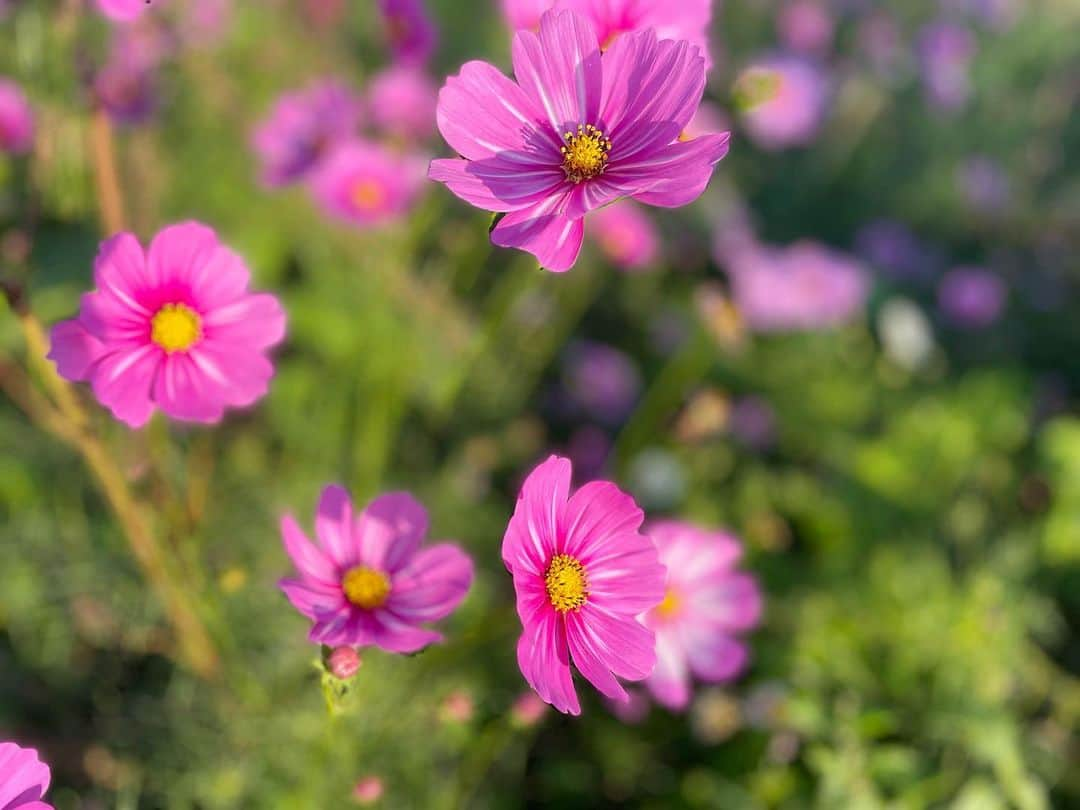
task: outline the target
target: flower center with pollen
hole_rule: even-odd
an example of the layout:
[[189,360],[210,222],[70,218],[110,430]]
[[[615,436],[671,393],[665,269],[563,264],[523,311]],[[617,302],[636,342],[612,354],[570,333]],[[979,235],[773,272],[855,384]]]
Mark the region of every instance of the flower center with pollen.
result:
[[666,592],[664,598],[656,608],[657,613],[661,618],[669,619],[679,612],[682,600],[674,590],[669,588]]
[[552,606],[561,613],[581,608],[587,602],[589,594],[585,568],[579,560],[567,554],[556,554],[552,559],[545,573],[545,584],[548,597]]
[[163,306],[156,312],[151,321],[151,340],[167,353],[187,351],[202,337],[200,316],[192,309],[181,303],[170,303]]
[[357,181],[350,190],[350,198],[355,207],[359,210],[366,213],[373,213],[382,208],[386,200],[386,194],[382,185],[375,180],[364,178]]
[[576,132],[567,131],[564,135],[565,144],[560,150],[563,156],[562,168],[570,182],[578,183],[594,178],[604,172],[608,163],[608,156],[612,146],[612,141],[594,126],[590,125],[579,125]]
[[385,604],[391,590],[391,581],[384,573],[366,566],[357,566],[347,571],[342,581],[342,588],[348,601],[355,606],[365,609],[370,610],[380,607]]

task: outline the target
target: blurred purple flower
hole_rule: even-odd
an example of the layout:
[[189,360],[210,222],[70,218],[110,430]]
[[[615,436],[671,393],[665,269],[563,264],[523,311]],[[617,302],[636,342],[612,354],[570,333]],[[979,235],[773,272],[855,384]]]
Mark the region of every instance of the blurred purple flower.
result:
[[960,327],[978,329],[992,325],[1003,312],[1007,295],[1006,284],[996,275],[980,267],[961,267],[950,271],[942,279],[938,289],[939,308],[950,321]]
[[851,319],[863,309],[869,288],[868,277],[862,265],[852,258],[811,241],[801,241],[785,248],[761,246],[741,252],[729,264],[736,306],[750,328],[756,331],[794,331],[823,329],[839,325]]
[[732,436],[745,445],[756,450],[763,450],[772,446],[776,437],[776,419],[774,410],[765,398],[754,395],[741,397],[734,403],[728,418],[728,428]]
[[432,81],[420,70],[412,67],[394,66],[374,76],[369,85],[367,110],[372,123],[385,133],[408,142],[424,140],[433,136],[436,130],[435,114],[438,92]]
[[564,367],[565,382],[567,390],[579,405],[591,416],[605,424],[618,424],[629,415],[640,393],[642,382],[640,372],[631,357],[619,350],[607,345],[589,342],[583,342],[573,345],[568,353]]
[[829,9],[820,0],[792,0],[781,9],[777,21],[778,32],[782,43],[789,49],[797,52],[820,56],[827,52],[833,41],[834,21]]
[[314,198],[326,213],[337,219],[361,227],[377,227],[407,215],[423,186],[427,160],[408,155],[401,155],[375,143],[357,139],[339,145],[322,161],[311,177],[310,186]]
[[431,57],[437,45],[437,32],[435,26],[426,9],[422,0],[378,0],[378,6],[383,18],[387,38],[394,58],[399,64],[416,67],[424,65]]
[[604,474],[607,460],[612,448],[612,442],[605,431],[593,425],[585,425],[580,427],[570,436],[566,451],[580,480],[587,481],[600,477]]
[[902,54],[900,44],[900,32],[894,19],[887,11],[881,10],[866,15],[859,20],[856,35],[857,47],[876,73],[882,77],[891,78],[895,73]]
[[958,110],[966,104],[971,94],[970,65],[976,53],[976,39],[969,29],[953,23],[943,21],[925,25],[920,32],[917,47],[920,64],[920,69],[928,102],[936,108],[950,112]]
[[302,179],[309,175],[328,150],[337,143],[354,136],[362,115],[362,101],[344,84],[334,79],[323,79],[305,89],[284,94],[278,99],[267,117],[253,130],[252,145],[260,159],[262,180],[268,187],[279,187]]
[[12,154],[24,154],[32,148],[35,130],[35,124],[32,110],[20,86],[14,81],[0,77],[0,151]]
[[1009,179],[1001,164],[986,156],[976,155],[965,160],[957,170],[957,181],[962,193],[972,208],[979,212],[989,214],[1000,212],[1008,206],[1011,194]]
[[815,139],[823,121],[828,97],[828,80],[821,68],[809,61],[792,57],[773,57],[753,64],[741,73],[736,82],[736,90],[745,127],[752,140],[764,149],[773,150],[808,144]]
[[874,221],[861,228],[856,235],[855,242],[856,253],[875,268],[896,279],[906,279],[925,278],[932,274],[939,259],[930,248],[920,241],[916,235],[903,223],[893,220],[882,219]]
[[106,63],[93,75],[91,91],[95,104],[105,111],[113,122],[131,126],[143,123],[152,116],[157,106],[156,81],[153,67],[129,58],[127,50],[119,49],[113,52]]
[[655,225],[641,207],[631,201],[627,200],[596,210],[592,216],[593,229],[591,236],[608,259],[621,269],[632,271],[644,269],[655,263],[659,253],[660,239]]

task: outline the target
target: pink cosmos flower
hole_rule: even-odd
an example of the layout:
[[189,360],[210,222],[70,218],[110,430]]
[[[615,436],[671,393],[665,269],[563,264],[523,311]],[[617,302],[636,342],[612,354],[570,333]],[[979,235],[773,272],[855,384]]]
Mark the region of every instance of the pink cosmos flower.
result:
[[46,803],[41,800],[51,781],[51,773],[49,767],[39,759],[37,751],[33,749],[25,749],[12,742],[1,742],[0,747],[0,809],[5,810],[54,810],[52,805]]
[[[143,12],[151,7],[151,0],[96,0],[97,9],[106,17],[115,22],[128,23],[137,19]],[[161,3],[165,0],[153,0],[154,3]]]
[[368,111],[373,124],[384,133],[407,142],[425,140],[435,134],[435,112],[437,101],[437,89],[431,80],[422,71],[407,67],[392,67],[372,78],[368,91]]
[[502,545],[503,562],[512,574],[523,631],[517,646],[518,664],[526,680],[539,696],[563,713],[580,714],[580,705],[571,677],[571,658],[578,671],[606,697],[626,702],[629,697],[617,678],[638,682],[648,676],[656,662],[653,633],[640,621],[639,615],[657,605],[663,597],[665,573],[652,542],[638,531],[644,516],[632,498],[609,482],[591,482],[570,495],[571,462],[553,455],[531,472],[523,485]]
[[160,230],[145,253],[133,234],[123,232],[103,242],[94,265],[95,290],[83,296],[79,315],[52,328],[50,357],[64,379],[90,382],[96,398],[120,420],[135,429],[145,424],[157,407],[173,419],[209,423],[220,421],[225,408],[250,406],[265,394],[274,368],[265,353],[285,335],[285,315],[275,296],[248,292],[250,273],[241,257],[220,243],[214,231],[202,224],[189,221]]
[[318,546],[311,544],[292,516],[282,518],[281,528],[286,550],[300,576],[281,580],[280,587],[295,608],[315,623],[308,636],[312,642],[329,645],[374,646],[396,653],[413,653],[442,638],[440,633],[421,627],[424,622],[438,621],[453,612],[468,592],[473,576],[473,561],[458,547],[447,542],[420,549],[429,527],[426,509],[408,493],[382,494],[356,515],[347,491],[333,484],[323,489],[314,524]]
[[706,60],[706,69],[711,67],[707,37],[707,31],[710,23],[712,0],[584,0],[503,0],[502,9],[508,23],[515,30],[537,30],[543,13],[553,8],[574,10],[582,14],[592,22],[602,48],[608,48],[619,34],[653,28],[660,39],[685,40],[699,47]]
[[828,7],[819,0],[792,0],[780,11],[777,21],[778,32],[783,43],[791,50],[803,53],[821,55],[827,51],[832,43],[834,31],[834,21]]
[[378,0],[378,7],[382,15],[387,36],[395,61],[400,64],[410,66],[421,66],[429,60],[437,45],[437,34],[435,26],[425,8],[422,0]]
[[29,151],[33,144],[34,132],[34,119],[31,107],[19,85],[13,81],[0,77],[0,152],[15,154],[21,154]]
[[385,791],[384,785],[382,779],[377,776],[366,776],[358,781],[354,787],[353,792],[353,798],[358,804],[365,805],[370,805],[379,801],[382,797]]
[[685,142],[678,139],[701,101],[706,78],[699,49],[687,42],[659,41],[653,29],[621,36],[601,57],[597,36],[587,19],[572,11],[549,11],[542,17],[539,34],[519,30],[512,45],[516,84],[487,63],[468,62],[457,76],[449,79],[439,95],[438,122],[442,135],[463,158],[432,161],[429,177],[446,184],[456,196],[482,209],[505,214],[491,232],[493,243],[530,252],[549,270],[564,271],[573,266],[581,248],[585,214],[626,196],[656,206],[678,207],[695,200],[705,189],[715,164],[727,153],[729,133],[710,134]]
[[254,129],[252,144],[261,161],[263,182],[269,187],[278,187],[306,178],[332,146],[354,136],[362,116],[362,101],[346,85],[334,79],[323,79],[302,90],[281,95],[266,119]]
[[828,94],[828,82],[822,70],[811,62],[789,57],[782,57],[765,60],[748,68],[737,78],[736,91],[742,100],[744,124],[751,139],[764,149],[777,150],[811,143],[817,135],[823,121]]
[[656,226],[640,207],[628,200],[595,211],[592,219],[595,229],[594,239],[608,259],[623,270],[634,271],[644,269],[655,263],[659,254],[659,236]]
[[706,682],[714,683],[733,679],[745,668],[749,655],[747,646],[735,637],[759,623],[763,599],[753,576],[734,570],[743,550],[735,538],[725,532],[711,532],[686,523],[664,521],[652,525],[648,531],[668,572],[667,587],[664,600],[646,615],[646,623],[656,634],[657,665],[645,684],[661,705],[678,710],[686,708],[691,698],[691,674]]
[[341,145],[334,149],[318,168],[311,179],[310,188],[316,200],[326,213],[335,218],[357,226],[368,227],[381,225],[407,214],[423,186],[425,161],[419,158],[398,154],[378,144],[357,139]]

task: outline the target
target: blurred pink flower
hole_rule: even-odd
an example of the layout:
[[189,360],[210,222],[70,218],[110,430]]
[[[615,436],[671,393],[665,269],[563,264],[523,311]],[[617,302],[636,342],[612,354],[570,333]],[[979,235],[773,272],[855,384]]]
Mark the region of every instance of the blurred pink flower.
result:
[[466,596],[473,578],[473,562],[456,544],[444,543],[420,549],[428,530],[428,516],[423,506],[410,494],[402,492],[381,495],[356,515],[348,493],[341,486],[330,485],[323,489],[314,525],[318,546],[312,544],[290,514],[281,519],[281,527],[285,548],[300,576],[282,579],[279,586],[296,609],[315,623],[308,636],[312,642],[326,645],[373,646],[395,653],[413,653],[442,638],[441,634],[420,625],[446,618]]
[[367,110],[372,123],[384,133],[405,141],[422,141],[434,135],[436,129],[435,116],[438,92],[432,81],[420,70],[407,67],[392,67],[373,77],[369,85]]
[[655,263],[659,254],[659,234],[652,221],[639,206],[630,201],[622,201],[595,211],[592,219],[595,229],[593,238],[610,261],[624,270],[641,270]]
[[717,105],[707,100],[701,103],[688,124],[684,128],[680,136],[680,140],[692,140],[712,132],[728,131],[731,125],[730,117]]
[[32,147],[35,129],[33,112],[20,86],[14,81],[0,77],[0,152],[15,154],[21,154],[29,151]]
[[923,82],[928,101],[933,107],[948,112],[957,111],[965,105],[971,94],[970,64],[975,55],[977,46],[975,36],[969,29],[950,22],[937,22],[926,26],[920,31],[917,48]]
[[362,661],[356,649],[349,646],[340,646],[332,650],[327,659],[327,666],[331,674],[339,680],[348,680],[354,677],[362,666]]
[[601,57],[595,33],[585,17],[570,11],[551,11],[542,18],[539,34],[519,30],[512,45],[516,84],[486,62],[468,62],[457,76],[449,79],[440,94],[437,123],[445,139],[464,159],[434,160],[431,165],[430,178],[445,183],[456,196],[484,210],[505,213],[490,235],[495,244],[531,252],[543,267],[553,271],[567,271],[577,259],[583,239],[585,214],[628,195],[646,204],[677,208],[700,197],[711,177],[713,166],[727,153],[729,133],[705,135],[685,143],[677,140],[701,101],[705,78],[700,51],[686,42],[658,41],[653,29],[623,36]]
[[517,646],[518,664],[526,680],[541,697],[561,712],[577,715],[581,711],[570,670],[571,659],[581,674],[606,697],[625,701],[629,699],[618,678],[637,682],[649,675],[655,663],[654,636],[637,617],[660,602],[664,589],[664,571],[652,543],[638,531],[644,516],[632,498],[609,482],[590,482],[570,496],[571,465],[568,459],[552,456],[532,471],[523,485],[503,541],[502,554],[505,565],[512,574],[523,631]]
[[327,214],[344,222],[363,227],[379,226],[408,214],[423,186],[425,161],[417,157],[398,154],[378,144],[357,139],[337,146],[318,167],[310,181],[311,192],[318,203]]
[[265,394],[274,371],[266,352],[284,338],[286,317],[276,297],[248,292],[250,273],[242,258],[219,242],[215,232],[200,223],[188,222],[165,228],[155,236],[146,253],[132,234],[124,232],[103,242],[93,267],[96,290],[83,296],[78,317],[58,324],[52,329],[50,357],[64,379],[90,382],[96,397],[116,418],[135,429],[146,423],[157,407],[173,419],[209,423],[220,421],[226,407],[250,406]]
[[358,781],[353,790],[353,797],[356,802],[363,805],[373,804],[379,801],[382,797],[384,793],[384,785],[381,779],[376,776],[367,776]]
[[475,705],[472,696],[466,689],[456,689],[446,696],[439,705],[439,718],[445,723],[463,724],[469,722],[474,715]]
[[656,634],[657,665],[645,683],[657,701],[671,709],[682,710],[689,704],[691,693],[691,675],[710,683],[732,680],[743,670],[748,659],[748,648],[736,636],[754,627],[760,619],[763,598],[753,576],[734,570],[743,550],[734,537],[724,532],[708,531],[687,523],[665,521],[654,524],[647,529],[668,572],[666,591],[663,601],[646,615],[646,623]]
[[114,51],[105,65],[94,74],[91,89],[95,103],[103,109],[114,123],[132,126],[145,122],[153,115],[157,104],[155,77],[152,67],[124,58],[123,51]]
[[533,691],[528,691],[521,694],[514,702],[511,709],[511,719],[513,724],[520,728],[528,728],[536,725],[548,710],[547,704]]
[[808,144],[815,139],[823,121],[828,93],[828,82],[822,70],[811,62],[789,57],[778,57],[761,61],[742,72],[736,82],[737,93],[741,96],[743,122],[751,139],[764,149],[775,150]]
[[986,328],[996,322],[1004,310],[1008,291],[1003,279],[982,267],[958,267],[945,274],[938,288],[938,298],[939,308],[952,323],[965,328],[974,329]]
[[638,725],[648,717],[650,706],[649,699],[643,691],[636,689],[627,689],[628,700],[624,702],[612,700],[607,700],[608,708],[620,722],[629,725]]
[[378,7],[382,15],[387,37],[394,59],[399,64],[416,67],[425,64],[432,55],[437,45],[437,32],[435,26],[426,9],[422,0],[378,0]]
[[551,9],[569,9],[579,12],[592,22],[602,48],[607,49],[620,34],[652,28],[659,39],[686,40],[699,47],[706,61],[706,69],[711,67],[707,35],[711,17],[712,0],[502,0],[503,13],[513,30],[537,30],[543,13]]
[[[115,22],[126,23],[134,21],[145,11],[152,7],[151,0],[95,0],[98,10],[106,17]],[[153,0],[154,4],[162,3],[166,0]]]
[[752,246],[729,257],[729,267],[736,306],[750,328],[756,331],[792,331],[824,329],[842,324],[862,310],[869,291],[869,280],[865,269],[854,259],[811,241],[800,241],[788,247]]
[[781,41],[790,50],[819,56],[824,54],[832,44],[834,28],[834,21],[828,8],[822,0],[790,0],[780,12],[777,21]]
[[253,131],[252,144],[261,162],[263,183],[271,187],[282,186],[307,177],[332,146],[354,136],[362,116],[362,101],[352,90],[334,78],[316,81],[306,89],[282,94],[268,115]]
[[642,378],[637,366],[631,357],[622,351],[606,344],[588,341],[582,341],[572,344],[566,354],[564,365],[565,385],[574,402],[594,418],[606,424],[619,424],[628,416],[636,403],[642,388]]
[[41,800],[48,788],[51,780],[50,768],[40,760],[36,750],[23,748],[12,742],[1,742],[0,747],[0,807],[4,810],[53,810],[53,806]]

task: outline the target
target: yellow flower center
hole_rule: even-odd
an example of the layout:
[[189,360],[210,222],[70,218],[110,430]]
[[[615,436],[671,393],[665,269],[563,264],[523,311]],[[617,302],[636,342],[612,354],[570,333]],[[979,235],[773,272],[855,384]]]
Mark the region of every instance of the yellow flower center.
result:
[[587,602],[589,594],[585,568],[579,560],[567,554],[556,554],[552,559],[545,573],[545,584],[549,601],[556,610],[562,613],[580,608]]
[[350,194],[350,198],[353,204],[361,211],[369,213],[377,211],[384,205],[386,198],[385,190],[381,184],[371,179],[362,178],[353,185]]
[[681,606],[681,600],[677,593],[672,589],[668,589],[661,603],[656,608],[657,614],[662,618],[671,618],[678,612]]
[[385,604],[391,591],[391,581],[384,573],[366,566],[357,566],[347,571],[342,582],[342,587],[346,597],[350,603],[358,607],[369,610],[378,608]]
[[594,126],[590,125],[579,125],[576,133],[568,131],[564,135],[565,144],[561,149],[563,160],[562,167],[568,179],[575,183],[594,178],[602,173],[607,167],[609,153],[612,147],[611,140]]
[[170,303],[163,306],[155,313],[151,321],[151,340],[168,353],[181,352],[190,349],[201,337],[201,319],[195,311],[181,303]]

